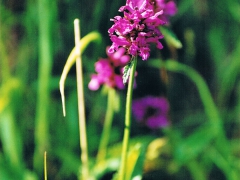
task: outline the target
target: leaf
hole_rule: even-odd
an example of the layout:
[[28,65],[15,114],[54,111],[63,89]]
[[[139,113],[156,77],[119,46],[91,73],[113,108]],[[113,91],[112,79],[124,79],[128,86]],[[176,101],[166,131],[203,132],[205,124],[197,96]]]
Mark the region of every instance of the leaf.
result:
[[211,126],[207,127],[206,126],[202,126],[197,130],[192,135],[185,139],[180,141],[179,143],[175,150],[175,159],[181,164],[183,164],[190,160],[194,159],[195,158],[201,153],[202,153],[204,149],[208,146],[213,139],[215,134],[210,131],[212,130]]
[[174,32],[169,29],[162,27],[160,27],[160,30],[164,36],[164,38],[169,45],[173,46],[178,49],[182,48],[182,44],[180,40],[178,39],[174,33]]
[[[64,117],[66,115],[65,106],[65,102],[64,87],[65,81],[68,73],[73,65],[76,61],[77,56],[76,52],[76,48],[74,47],[69,56],[67,60],[62,73],[61,76],[59,84],[62,101],[63,113]],[[101,40],[101,36],[98,32],[94,32],[94,31],[90,33],[83,37],[80,41],[81,46],[80,47],[80,53],[82,54],[86,48],[89,44],[90,42],[95,41],[99,41]]]
[[[142,176],[143,171],[143,167],[145,160],[145,155],[149,144],[154,138],[155,140],[155,136],[139,136],[131,139],[130,142],[129,152],[128,155],[126,175],[127,176],[126,180],[130,178],[135,179]],[[108,152],[108,157],[105,161],[101,161],[101,164],[99,164],[95,165],[94,173],[96,177],[101,177],[101,175],[110,171],[117,171],[118,168],[120,164],[120,159],[122,147],[122,142],[121,142],[109,147]],[[113,180],[118,180],[118,173],[116,172],[113,177]]]
[[[130,151],[128,155],[127,164],[126,174],[126,178],[127,180],[131,180],[133,175],[134,169],[135,171],[136,165],[139,172],[141,172],[137,175],[141,175],[142,169],[142,163],[140,166],[137,166],[137,163],[138,160],[140,156],[141,152],[141,144],[139,143],[140,144],[136,144]],[[135,174],[134,176],[136,176]]]
[[132,60],[124,67],[123,78],[123,84],[127,84],[125,83],[127,82],[130,75],[130,72],[133,65],[133,61]]

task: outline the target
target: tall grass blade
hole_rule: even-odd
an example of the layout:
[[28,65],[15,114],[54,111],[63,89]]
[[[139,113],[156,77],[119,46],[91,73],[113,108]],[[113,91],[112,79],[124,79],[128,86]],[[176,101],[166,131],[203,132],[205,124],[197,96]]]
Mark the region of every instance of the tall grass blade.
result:
[[[69,56],[64,67],[60,80],[59,84],[62,101],[63,113],[64,116],[66,116],[65,103],[64,87],[66,78],[67,78],[67,74],[68,74],[71,68],[74,64],[76,61],[77,56],[76,51],[76,47],[74,47]],[[101,35],[97,32],[92,32],[83,37],[80,41],[81,46],[80,47],[80,55],[82,55],[82,54],[88,45],[91,41],[101,41]]]

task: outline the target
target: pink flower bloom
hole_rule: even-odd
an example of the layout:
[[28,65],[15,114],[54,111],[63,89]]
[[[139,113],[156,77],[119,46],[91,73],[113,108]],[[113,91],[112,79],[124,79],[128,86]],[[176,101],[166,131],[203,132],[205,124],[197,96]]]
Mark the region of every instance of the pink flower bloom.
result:
[[133,101],[132,107],[133,111],[133,115],[135,116],[136,120],[144,124],[150,128],[153,129],[155,129],[168,126],[169,124],[168,117],[169,105],[167,99],[163,97],[156,97],[148,96],[140,99],[134,100]]
[[164,12],[162,16],[161,15],[161,19],[165,21],[167,23],[169,23],[169,17],[174,16],[177,12],[177,7],[174,1],[170,0],[153,0],[151,1],[155,2],[155,6],[154,7],[155,11],[158,11],[163,10]]
[[106,85],[113,88],[120,89],[124,89],[124,86],[122,78],[123,74],[123,68],[130,60],[130,56],[125,54],[125,50],[124,48],[120,48],[114,53],[109,53],[109,47],[107,47],[107,52],[108,58],[100,58],[95,64],[95,71],[98,73],[96,74],[91,75],[91,79],[88,85],[89,89],[94,91],[99,89],[101,85]]
[[163,47],[160,41],[163,37],[158,27],[158,26],[166,24],[168,20],[168,17],[176,13],[176,7],[173,1],[164,2],[167,0],[127,0],[126,5],[121,7],[118,11],[123,12],[124,16],[115,16],[114,19],[111,19],[114,23],[108,31],[110,38],[113,43],[109,50],[109,53],[112,53],[116,51],[121,47],[125,48],[128,54],[135,56],[139,55],[143,60],[147,60],[150,55],[150,43],[155,43],[158,49],[162,49]]

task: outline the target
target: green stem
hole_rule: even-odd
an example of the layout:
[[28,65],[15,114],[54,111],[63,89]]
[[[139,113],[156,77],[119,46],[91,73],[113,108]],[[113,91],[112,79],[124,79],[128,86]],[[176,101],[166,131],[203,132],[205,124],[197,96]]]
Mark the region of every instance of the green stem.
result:
[[44,180],[47,180],[47,153],[45,150],[44,155]]
[[[15,19],[13,14],[9,11],[0,3],[0,25],[1,29],[0,27],[0,78],[1,76],[0,83],[2,83],[8,81],[11,77],[11,69],[10,65],[11,59],[10,61],[11,56],[9,52],[10,52],[6,44],[7,44],[7,40],[11,37],[11,30],[13,26],[13,21],[11,20]],[[6,14],[9,17],[11,18],[6,18]]]
[[[222,120],[218,110],[214,102],[209,89],[206,83],[199,73],[197,73],[194,69],[190,67],[175,61],[169,60],[164,63],[163,62],[159,65],[162,67],[165,67],[167,70],[184,74],[185,75],[194,82],[197,88],[205,110],[205,112],[209,120],[209,124],[214,135],[215,139],[215,145],[224,158],[229,159],[228,164],[227,162],[225,166],[220,166],[224,172],[228,172],[227,166],[229,169],[232,165],[231,160],[232,158],[230,153],[229,144],[226,137]],[[233,174],[235,173],[234,171]]]
[[11,107],[7,107],[1,112],[0,113],[0,133],[2,146],[4,154],[11,168],[15,170],[15,172],[21,172],[23,167],[22,152],[22,143],[20,134],[17,127],[16,120],[14,117],[14,114]]
[[192,179],[197,180],[207,180],[206,173],[204,172],[202,167],[200,167],[200,165],[194,160],[190,161],[187,165],[187,166],[192,176]]
[[235,180],[239,179],[239,169],[236,167],[238,166],[230,165],[231,164],[227,161],[232,161],[234,160],[225,159],[227,158],[223,157],[221,153],[219,153],[217,149],[213,147],[211,148],[209,148],[208,154],[210,158],[224,173],[226,177],[227,180]]
[[[10,68],[8,63],[9,63],[8,61],[9,59],[7,55],[7,51],[6,46],[3,40],[2,35],[0,32],[0,50],[1,48],[0,55],[0,63],[1,71],[0,76],[2,80],[1,80],[0,82],[1,83],[1,81],[3,82],[6,82],[9,78],[10,80],[11,74]],[[1,26],[1,21],[0,24]]]
[[129,144],[130,131],[131,121],[132,102],[132,97],[133,89],[134,79],[137,63],[137,57],[134,57],[132,61],[133,65],[132,64],[129,80],[127,94],[126,101],[126,105],[125,120],[125,124],[123,142],[122,152],[121,159],[122,157],[121,162],[119,170],[119,180],[125,180],[125,173],[126,169],[127,155]]
[[[165,62],[161,62],[159,65],[160,67],[164,67],[168,70],[174,72],[181,73],[185,75],[190,79],[193,81],[197,88],[207,116],[215,134],[215,135],[219,135],[220,132],[220,135],[223,131],[223,127],[222,120],[219,113],[217,108],[213,100],[212,96],[206,83],[199,73],[197,72],[192,68],[188,66],[172,60],[169,60]],[[154,67],[156,64],[154,65],[153,63]]]
[[81,173],[80,179],[84,180],[88,180],[89,178],[88,156],[87,136],[86,128],[85,103],[84,99],[83,80],[83,74],[82,61],[80,49],[81,44],[80,43],[80,23],[79,19],[75,19],[74,22],[75,41],[76,53],[77,56],[76,61],[76,66],[77,86],[77,91],[78,105],[79,125],[79,134],[80,144],[81,154],[81,158],[80,158],[82,162]]
[[48,120],[48,114],[50,99],[50,90],[49,86],[50,82],[52,65],[53,59],[53,52],[52,47],[53,37],[52,30],[54,22],[55,8],[56,8],[55,1],[42,0],[38,0],[38,22],[39,38],[38,42],[39,52],[39,60],[38,81],[36,113],[35,132],[35,142],[36,146],[34,154],[34,167],[37,172],[42,173],[43,169],[43,160],[44,151],[48,148],[49,142],[49,133],[48,129],[49,125]]
[[[224,72],[223,71],[220,77],[221,78],[221,82],[219,90],[219,102],[221,106],[225,105],[226,101],[228,101],[229,98],[232,90],[233,90],[237,77],[238,79],[240,64],[239,58],[240,46],[240,41],[237,42],[236,48],[233,52],[231,56],[231,61],[228,66],[228,68],[227,66]],[[240,39],[240,38],[238,39],[239,41]]]
[[109,88],[108,91],[108,97],[107,108],[106,115],[105,119],[104,124],[102,135],[100,141],[99,150],[97,156],[97,164],[101,161],[105,159],[107,150],[107,145],[108,147],[109,140],[112,124],[113,117],[114,111],[114,104],[115,90],[113,88]]

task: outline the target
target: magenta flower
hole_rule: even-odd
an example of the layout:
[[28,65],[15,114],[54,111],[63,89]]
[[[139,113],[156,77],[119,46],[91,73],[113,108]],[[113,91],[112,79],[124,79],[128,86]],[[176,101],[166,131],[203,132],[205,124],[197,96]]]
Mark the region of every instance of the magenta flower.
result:
[[[112,44],[109,50],[109,54],[117,51],[120,47],[124,47],[126,49],[127,53],[135,57],[135,56],[139,55],[143,60],[147,60],[150,55],[150,43],[155,43],[158,49],[162,49],[163,47],[160,41],[163,37],[163,36],[158,27],[167,23],[167,17],[175,13],[176,12],[176,8],[175,4],[171,1],[164,3],[164,0],[127,0],[126,5],[121,7],[119,11],[124,13],[124,17],[119,16],[115,16],[114,19],[111,19],[114,23],[112,27],[108,31]],[[166,14],[163,12],[166,11]]]
[[162,21],[163,19],[167,24],[169,23],[169,19],[170,17],[175,15],[177,12],[177,7],[174,1],[170,0],[152,0],[154,3],[154,8],[155,12],[162,10],[164,11],[163,15],[161,17]]
[[149,128],[154,129],[165,127],[169,125],[168,117],[169,105],[169,104],[166,98],[162,97],[156,97],[148,96],[140,99],[134,100],[133,101],[132,106],[133,114],[135,118],[138,122],[142,123],[149,127]]
[[108,48],[107,46],[107,52],[108,58],[100,58],[95,64],[95,71],[98,73],[96,74],[91,75],[91,79],[88,85],[89,89],[94,91],[99,89],[102,84],[106,85],[113,88],[120,89],[124,89],[124,85],[122,79],[123,72],[123,68],[130,60],[130,56],[125,54],[125,50],[124,48],[120,48],[114,53],[108,53],[109,46]]

